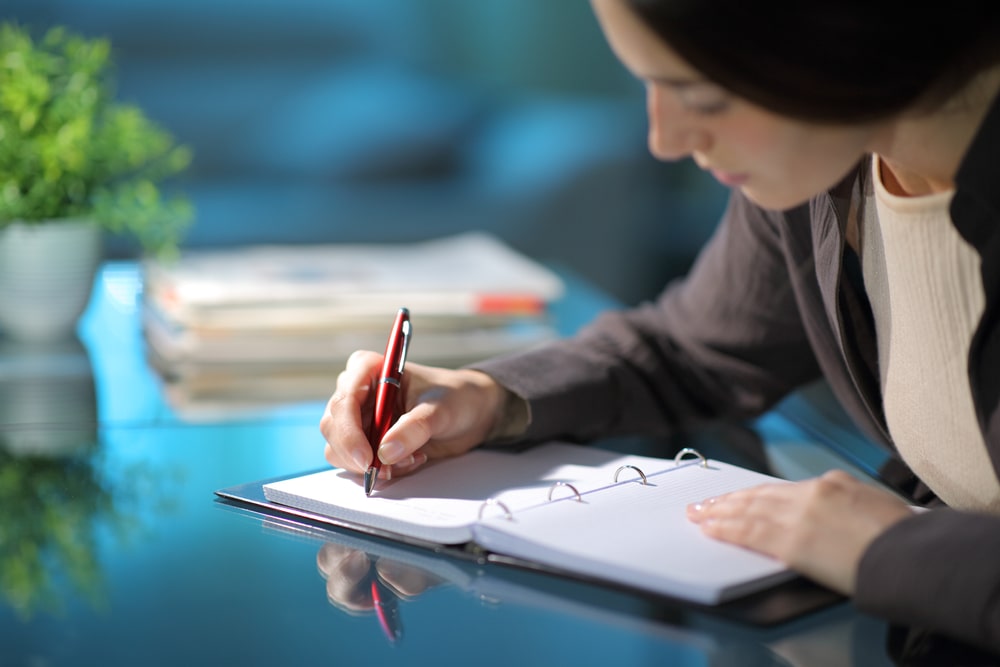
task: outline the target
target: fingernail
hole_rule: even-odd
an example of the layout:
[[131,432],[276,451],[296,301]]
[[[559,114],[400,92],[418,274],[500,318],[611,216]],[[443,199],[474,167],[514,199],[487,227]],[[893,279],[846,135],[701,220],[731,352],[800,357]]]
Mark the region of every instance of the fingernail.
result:
[[370,461],[370,457],[367,453],[363,453],[359,451],[355,451],[352,455],[352,458],[358,470],[364,471],[368,468]]
[[378,451],[378,455],[382,463],[391,465],[397,463],[400,458],[404,455],[404,448],[402,444],[396,441],[389,441],[382,444]]
[[704,505],[701,503],[695,503],[688,506],[688,511],[691,513],[698,513],[704,510]]

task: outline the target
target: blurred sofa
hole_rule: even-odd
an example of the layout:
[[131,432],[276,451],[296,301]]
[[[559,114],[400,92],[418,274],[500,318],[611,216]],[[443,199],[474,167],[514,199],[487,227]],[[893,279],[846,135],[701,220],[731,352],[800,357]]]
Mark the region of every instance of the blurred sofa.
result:
[[[490,230],[527,254],[570,268],[626,303],[648,298],[668,279],[684,271],[713,228],[726,193],[686,163],[658,165],[646,152],[643,91],[612,58],[586,3],[565,0],[197,0],[6,0],[4,15],[40,31],[57,23],[113,42],[119,97],[138,104],[196,153],[193,166],[178,183],[196,205],[197,218],[184,243],[192,247],[274,242],[407,241],[475,229]],[[106,251],[114,257],[136,252],[122,239],[108,238]]]

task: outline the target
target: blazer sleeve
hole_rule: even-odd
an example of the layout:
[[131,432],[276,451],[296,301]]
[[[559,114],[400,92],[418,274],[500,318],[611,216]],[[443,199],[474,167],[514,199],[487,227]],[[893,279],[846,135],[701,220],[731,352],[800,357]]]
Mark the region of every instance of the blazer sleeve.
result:
[[[580,441],[625,434],[662,435],[704,420],[747,417],[761,413],[794,388],[818,376],[819,370],[802,324],[782,244],[782,230],[786,224],[810,225],[806,209],[784,214],[767,213],[734,192],[721,223],[686,278],[669,285],[655,301],[632,308],[606,312],[574,336],[535,350],[474,364],[528,402],[530,415],[525,440],[562,439]],[[795,220],[781,219],[787,215],[802,217]]]
[[903,625],[932,630],[1000,653],[1000,517],[936,508],[897,523],[878,537],[866,551],[859,566],[854,600],[860,609]]

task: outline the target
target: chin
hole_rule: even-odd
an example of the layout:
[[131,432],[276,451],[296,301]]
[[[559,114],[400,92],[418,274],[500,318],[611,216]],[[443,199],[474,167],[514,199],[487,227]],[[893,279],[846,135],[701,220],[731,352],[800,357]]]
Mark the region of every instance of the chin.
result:
[[772,210],[787,210],[807,203],[814,195],[810,194],[804,195],[801,193],[796,194],[792,193],[786,193],[764,192],[752,187],[744,187],[740,190],[748,199],[757,205],[765,209]]

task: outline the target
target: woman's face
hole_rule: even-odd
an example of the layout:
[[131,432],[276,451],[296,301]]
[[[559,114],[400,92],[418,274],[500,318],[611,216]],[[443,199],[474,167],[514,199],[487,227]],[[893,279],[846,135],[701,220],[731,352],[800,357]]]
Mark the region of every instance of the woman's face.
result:
[[622,63],[646,85],[649,123],[649,149],[660,160],[675,160],[690,156],[703,169],[709,171],[723,184],[741,189],[746,196],[763,208],[785,209],[802,203],[839,182],[869,149],[875,135],[875,127],[854,125],[833,126],[812,124],[780,116],[753,105],[707,80],[684,61],[638,19],[623,0],[592,0],[592,5],[610,46]]

